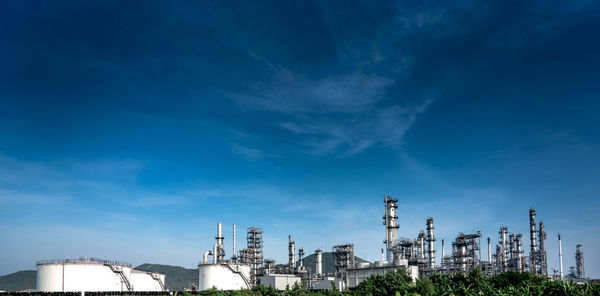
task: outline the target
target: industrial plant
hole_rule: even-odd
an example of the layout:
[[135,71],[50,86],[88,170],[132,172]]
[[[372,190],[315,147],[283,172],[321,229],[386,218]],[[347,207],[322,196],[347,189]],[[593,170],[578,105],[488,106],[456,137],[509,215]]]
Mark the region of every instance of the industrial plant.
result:
[[[568,275],[564,276],[562,264],[562,240],[558,234],[560,269],[559,275],[548,276],[546,244],[547,237],[543,221],[536,223],[536,210],[529,209],[530,249],[529,254],[525,255],[522,233],[510,233],[508,227],[500,226],[498,233],[498,242],[492,246],[492,238],[487,237],[487,261],[482,258],[482,234],[480,230],[474,233],[459,233],[451,244],[451,248],[447,254],[444,240],[441,241],[441,265],[436,265],[436,256],[434,228],[434,220],[431,216],[425,220],[425,230],[421,230],[414,239],[398,237],[399,226],[397,212],[399,201],[389,196],[384,196],[384,207],[383,223],[385,230],[384,249],[381,249],[381,259],[372,263],[363,262],[356,263],[353,244],[336,245],[332,247],[335,271],[325,275],[322,270],[322,249],[315,250],[315,270],[307,269],[304,265],[304,248],[296,248],[296,242],[288,235],[288,248],[289,258],[286,265],[276,265],[273,259],[264,259],[263,250],[263,228],[251,227],[247,229],[247,248],[238,251],[235,247],[236,228],[233,224],[233,246],[232,255],[229,260],[224,260],[224,251],[221,223],[218,224],[216,242],[212,251],[204,252],[204,260],[199,266],[199,290],[215,288],[223,290],[249,288],[255,285],[263,285],[272,287],[278,290],[284,290],[296,284],[305,283],[309,289],[321,290],[334,289],[345,290],[355,288],[362,281],[374,274],[384,274],[389,271],[401,268],[414,280],[434,274],[465,273],[477,268],[489,276],[508,271],[521,272],[525,271],[557,280],[568,278],[575,281],[586,281],[583,269],[583,245],[577,245],[576,260],[577,266],[572,268]],[[209,255],[213,255],[213,261],[208,261]]]
[[[384,274],[392,270],[403,269],[413,281],[434,274],[466,273],[476,268],[486,275],[491,276],[507,271],[528,272],[555,280],[585,281],[583,244],[576,245],[576,266],[570,267],[568,275],[564,274],[561,234],[557,236],[559,263],[559,270],[552,275],[548,274],[545,224],[541,221],[536,223],[536,210],[529,209],[529,253],[525,252],[522,233],[512,233],[507,226],[500,226],[497,238],[487,237],[487,258],[482,257],[482,231],[467,233],[459,232],[446,250],[445,240],[441,239],[440,265],[436,260],[437,251],[435,247],[434,220],[431,216],[425,220],[424,227],[414,238],[398,237],[398,200],[384,195],[383,225],[385,232],[380,260],[373,262],[357,262],[353,243],[332,246],[334,272],[323,273],[323,249],[314,249],[314,270],[305,265],[306,253],[302,247],[298,247],[290,234],[288,238],[288,264],[276,264],[275,260],[264,258],[263,227],[250,227],[246,229],[246,246],[240,249],[236,247],[237,226],[232,224],[232,244],[230,257],[226,255],[222,223],[217,224],[215,240],[212,249],[204,251],[198,267],[198,285],[193,289],[202,290],[214,289],[221,290],[232,290],[249,289],[257,285],[269,286],[277,290],[285,290],[294,286],[301,286],[315,290],[346,290],[355,288],[364,280],[375,274]],[[73,260],[47,260],[37,262],[37,290],[47,292],[70,291],[167,291],[164,275],[136,270],[130,264],[92,258],[81,258]]]

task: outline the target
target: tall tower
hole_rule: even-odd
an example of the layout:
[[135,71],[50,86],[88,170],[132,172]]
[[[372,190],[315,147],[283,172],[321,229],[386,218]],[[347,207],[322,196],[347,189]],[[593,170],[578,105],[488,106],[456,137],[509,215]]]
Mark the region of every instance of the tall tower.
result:
[[384,196],[385,212],[383,225],[385,225],[386,229],[386,237],[384,242],[386,245],[387,260],[390,264],[394,264],[394,252],[397,246],[397,231],[399,227],[397,223],[398,217],[396,211],[398,207],[397,203],[398,201],[389,196]]
[[559,256],[559,267],[560,279],[563,280],[564,278],[563,261],[562,246],[562,242],[560,233],[558,233],[558,238]]
[[426,224],[427,228],[427,238],[428,248],[427,253],[428,255],[429,267],[432,270],[436,269],[435,268],[435,249],[434,245],[435,241],[434,232],[434,225],[433,218],[429,217],[427,220]]
[[537,274],[537,263],[538,259],[536,229],[535,217],[536,213],[535,211],[532,207],[529,211],[530,227],[530,272]]
[[294,269],[296,266],[296,257],[295,253],[296,249],[295,241],[292,241],[291,239],[291,235],[288,236],[289,247],[288,245],[289,253],[289,257],[288,266],[292,269]]
[[263,232],[262,228],[255,227],[251,227],[247,229],[247,262],[250,266],[251,270],[251,280],[256,283],[256,276],[258,271],[263,263]]
[[576,265],[577,277],[580,278],[585,278],[584,264],[583,249],[583,245],[581,244],[577,244],[576,247],[575,260],[576,258]]
[[544,224],[541,220],[539,226],[539,257],[539,264],[540,274],[543,275],[547,275],[547,261],[545,243],[546,238],[546,234]]
[[317,249],[315,252],[316,257],[315,262],[315,273],[317,276],[321,276],[322,274],[322,251],[321,249]]

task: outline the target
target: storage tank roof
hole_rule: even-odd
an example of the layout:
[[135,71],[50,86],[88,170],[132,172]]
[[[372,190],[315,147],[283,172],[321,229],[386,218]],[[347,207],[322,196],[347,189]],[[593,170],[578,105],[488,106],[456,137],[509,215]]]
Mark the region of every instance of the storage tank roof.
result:
[[114,261],[105,259],[101,259],[92,257],[82,257],[75,259],[52,259],[40,260],[36,262],[36,267],[37,265],[52,264],[62,264],[66,263],[73,264],[106,264],[127,267],[132,267],[132,264],[126,262],[118,261]]

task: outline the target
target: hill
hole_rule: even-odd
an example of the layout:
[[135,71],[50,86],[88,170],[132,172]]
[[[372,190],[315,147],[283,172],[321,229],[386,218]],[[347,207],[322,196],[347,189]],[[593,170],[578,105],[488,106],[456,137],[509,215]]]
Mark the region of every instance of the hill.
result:
[[21,291],[27,289],[36,289],[36,270],[26,270],[24,271],[19,271],[8,275],[0,276],[0,290],[3,290],[11,292]]
[[[333,252],[322,252],[322,271],[324,274],[331,273],[335,272]],[[303,262],[304,266],[305,266],[309,269],[311,274],[314,273],[316,264],[315,265],[316,257],[315,253],[310,255],[303,258]],[[355,262],[356,264],[360,263],[369,262],[361,258],[355,256]]]
[[174,291],[181,291],[185,288],[189,288],[191,283],[192,284],[198,285],[198,269],[187,269],[182,267],[176,266],[156,264],[150,264],[146,263],[136,267],[137,270],[155,272],[165,274],[166,278],[166,284],[169,290]]

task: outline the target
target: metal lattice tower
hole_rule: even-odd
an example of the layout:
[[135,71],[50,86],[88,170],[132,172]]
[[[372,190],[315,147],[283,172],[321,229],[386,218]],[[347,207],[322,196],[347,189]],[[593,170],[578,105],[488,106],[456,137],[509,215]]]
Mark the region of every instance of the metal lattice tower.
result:
[[576,247],[575,260],[576,258],[576,274],[578,278],[585,278],[584,264],[583,249],[583,245],[581,244],[577,244]]
[[262,228],[255,227],[251,227],[247,229],[247,264],[249,264],[251,269],[251,279],[254,283],[256,281],[256,277],[258,270],[262,267],[263,259],[263,232]]
[[479,232],[475,234],[465,234],[461,232],[456,238],[452,244],[453,252],[452,256],[453,260],[454,271],[466,272],[480,265],[480,260],[479,256],[480,246],[481,232],[477,231]]
[[355,267],[354,246],[353,244],[346,244],[344,245],[337,245],[333,247],[334,264],[336,276],[337,277],[341,278],[344,285],[348,285],[348,278],[346,269]]

